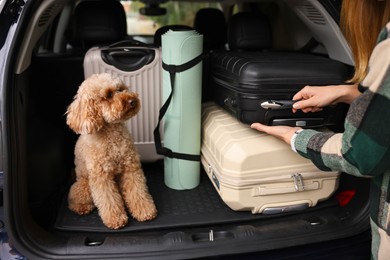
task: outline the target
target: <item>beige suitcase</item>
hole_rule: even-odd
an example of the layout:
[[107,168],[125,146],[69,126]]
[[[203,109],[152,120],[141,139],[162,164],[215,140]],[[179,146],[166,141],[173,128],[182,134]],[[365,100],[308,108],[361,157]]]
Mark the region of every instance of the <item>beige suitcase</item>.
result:
[[141,101],[141,110],[137,115],[125,123],[132,135],[135,144],[140,155],[142,161],[152,161],[163,158],[162,156],[157,154],[155,149],[153,131],[158,122],[158,118],[159,110],[162,104],[162,69],[161,50],[157,48],[144,46],[125,41],[110,46],[98,47],[92,47],[86,54],[84,60],[84,76],[86,78],[95,73],[110,73],[119,77],[129,86],[131,91],[137,92]]
[[339,172],[324,172],[319,170],[311,161],[304,158],[292,151],[289,145],[271,136],[252,129],[248,125],[241,123],[214,103],[204,103],[202,113],[202,141],[201,152],[202,164],[208,176],[224,202],[233,210],[242,211],[250,211],[254,213],[272,214],[300,210],[314,206],[320,201],[325,200],[331,196],[338,187],[339,179]]

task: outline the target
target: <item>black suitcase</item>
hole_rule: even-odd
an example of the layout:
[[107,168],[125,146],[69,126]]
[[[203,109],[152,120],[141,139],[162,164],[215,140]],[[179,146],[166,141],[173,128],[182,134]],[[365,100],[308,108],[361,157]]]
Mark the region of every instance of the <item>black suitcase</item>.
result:
[[265,51],[261,52],[239,51],[222,51],[211,54],[211,77],[214,101],[232,114],[243,123],[260,122],[269,125],[283,125],[307,127],[314,127],[331,126],[343,122],[348,106],[344,104],[324,108],[323,111],[314,113],[292,112],[292,96],[306,85],[313,85],[318,86],[343,84],[351,76],[352,68],[346,64],[318,55],[295,52],[281,52]]

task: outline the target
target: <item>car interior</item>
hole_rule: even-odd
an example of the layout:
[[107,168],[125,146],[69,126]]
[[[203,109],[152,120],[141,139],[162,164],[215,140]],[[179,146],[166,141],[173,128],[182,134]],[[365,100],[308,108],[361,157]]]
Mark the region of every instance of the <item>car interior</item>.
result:
[[[21,29],[25,32],[18,37],[16,62],[12,66],[12,89],[8,89],[10,122],[14,128],[10,130],[9,175],[6,180],[8,187],[4,193],[7,216],[12,217],[9,234],[30,258],[45,258],[74,259],[92,258],[96,259],[137,258],[180,259],[270,251],[339,239],[359,234],[369,229],[369,214],[368,203],[369,181],[341,173],[338,189],[329,199],[319,202],[317,206],[298,211],[274,214],[253,214],[249,211],[232,211],[222,200],[202,168],[199,186],[193,189],[181,191],[171,189],[164,185],[163,159],[142,162],[149,189],[158,208],[158,218],[147,222],[138,222],[131,217],[128,225],[118,230],[106,229],[96,211],[86,216],[75,215],[67,207],[67,194],[74,179],[74,146],[78,136],[67,127],[65,113],[84,77],[83,63],[86,52],[93,46],[105,46],[119,42],[161,49],[161,36],[169,30],[195,30],[204,36],[203,51],[209,54],[232,51],[247,52],[292,52],[313,54],[341,62],[353,69],[353,60],[349,48],[338,27],[340,1],[322,0],[225,0],[218,1],[222,8],[206,7],[200,8],[188,24],[169,23],[161,26],[151,35],[129,35],[126,13],[121,2],[113,0],[44,0],[27,2],[29,13],[21,16]],[[233,16],[247,13],[240,21],[248,28],[254,25],[250,17],[264,16],[267,22],[260,25],[270,33],[257,36],[263,44],[262,48],[239,50],[241,35],[229,26]],[[212,66],[206,57],[203,61],[202,90],[202,102],[213,101],[213,85],[210,79]],[[143,13],[158,13],[167,1],[145,1],[147,7]],[[342,131],[342,125],[336,125],[334,131]]]

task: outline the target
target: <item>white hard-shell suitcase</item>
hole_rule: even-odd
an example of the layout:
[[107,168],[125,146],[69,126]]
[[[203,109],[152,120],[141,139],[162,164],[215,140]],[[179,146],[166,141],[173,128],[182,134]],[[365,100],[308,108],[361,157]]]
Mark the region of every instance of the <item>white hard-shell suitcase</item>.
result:
[[320,201],[325,200],[331,196],[338,187],[339,179],[339,172],[322,172],[309,160],[302,157],[291,150],[290,146],[272,136],[259,132],[240,122],[217,105],[213,103],[204,103],[202,113],[202,137],[201,156],[202,164],[208,176],[224,202],[233,210],[242,211],[250,211],[254,213],[272,214],[299,210],[314,206]]
[[131,91],[138,93],[141,103],[141,109],[137,115],[126,122],[126,124],[132,136],[142,161],[153,161],[164,157],[156,153],[154,141],[153,131],[158,122],[159,110],[162,104],[162,66],[161,49],[150,46],[147,46],[129,41],[123,41],[109,46],[99,47],[93,47],[89,49],[84,58],[84,74],[85,78],[97,73],[110,73],[117,76],[123,80],[125,84],[129,86]]

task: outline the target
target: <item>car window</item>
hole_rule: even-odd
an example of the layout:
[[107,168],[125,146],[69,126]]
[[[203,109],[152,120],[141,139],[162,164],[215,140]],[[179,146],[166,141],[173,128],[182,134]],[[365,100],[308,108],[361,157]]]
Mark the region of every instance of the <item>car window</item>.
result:
[[145,6],[145,4],[139,1],[121,1],[121,2],[125,9],[127,18],[127,29],[128,35],[154,35],[157,29],[165,25],[171,25],[175,24],[193,26],[194,17],[199,9],[206,8],[217,8],[223,10],[219,2],[188,2],[170,1],[159,6],[166,9],[166,15],[150,16],[140,14],[139,10]]

